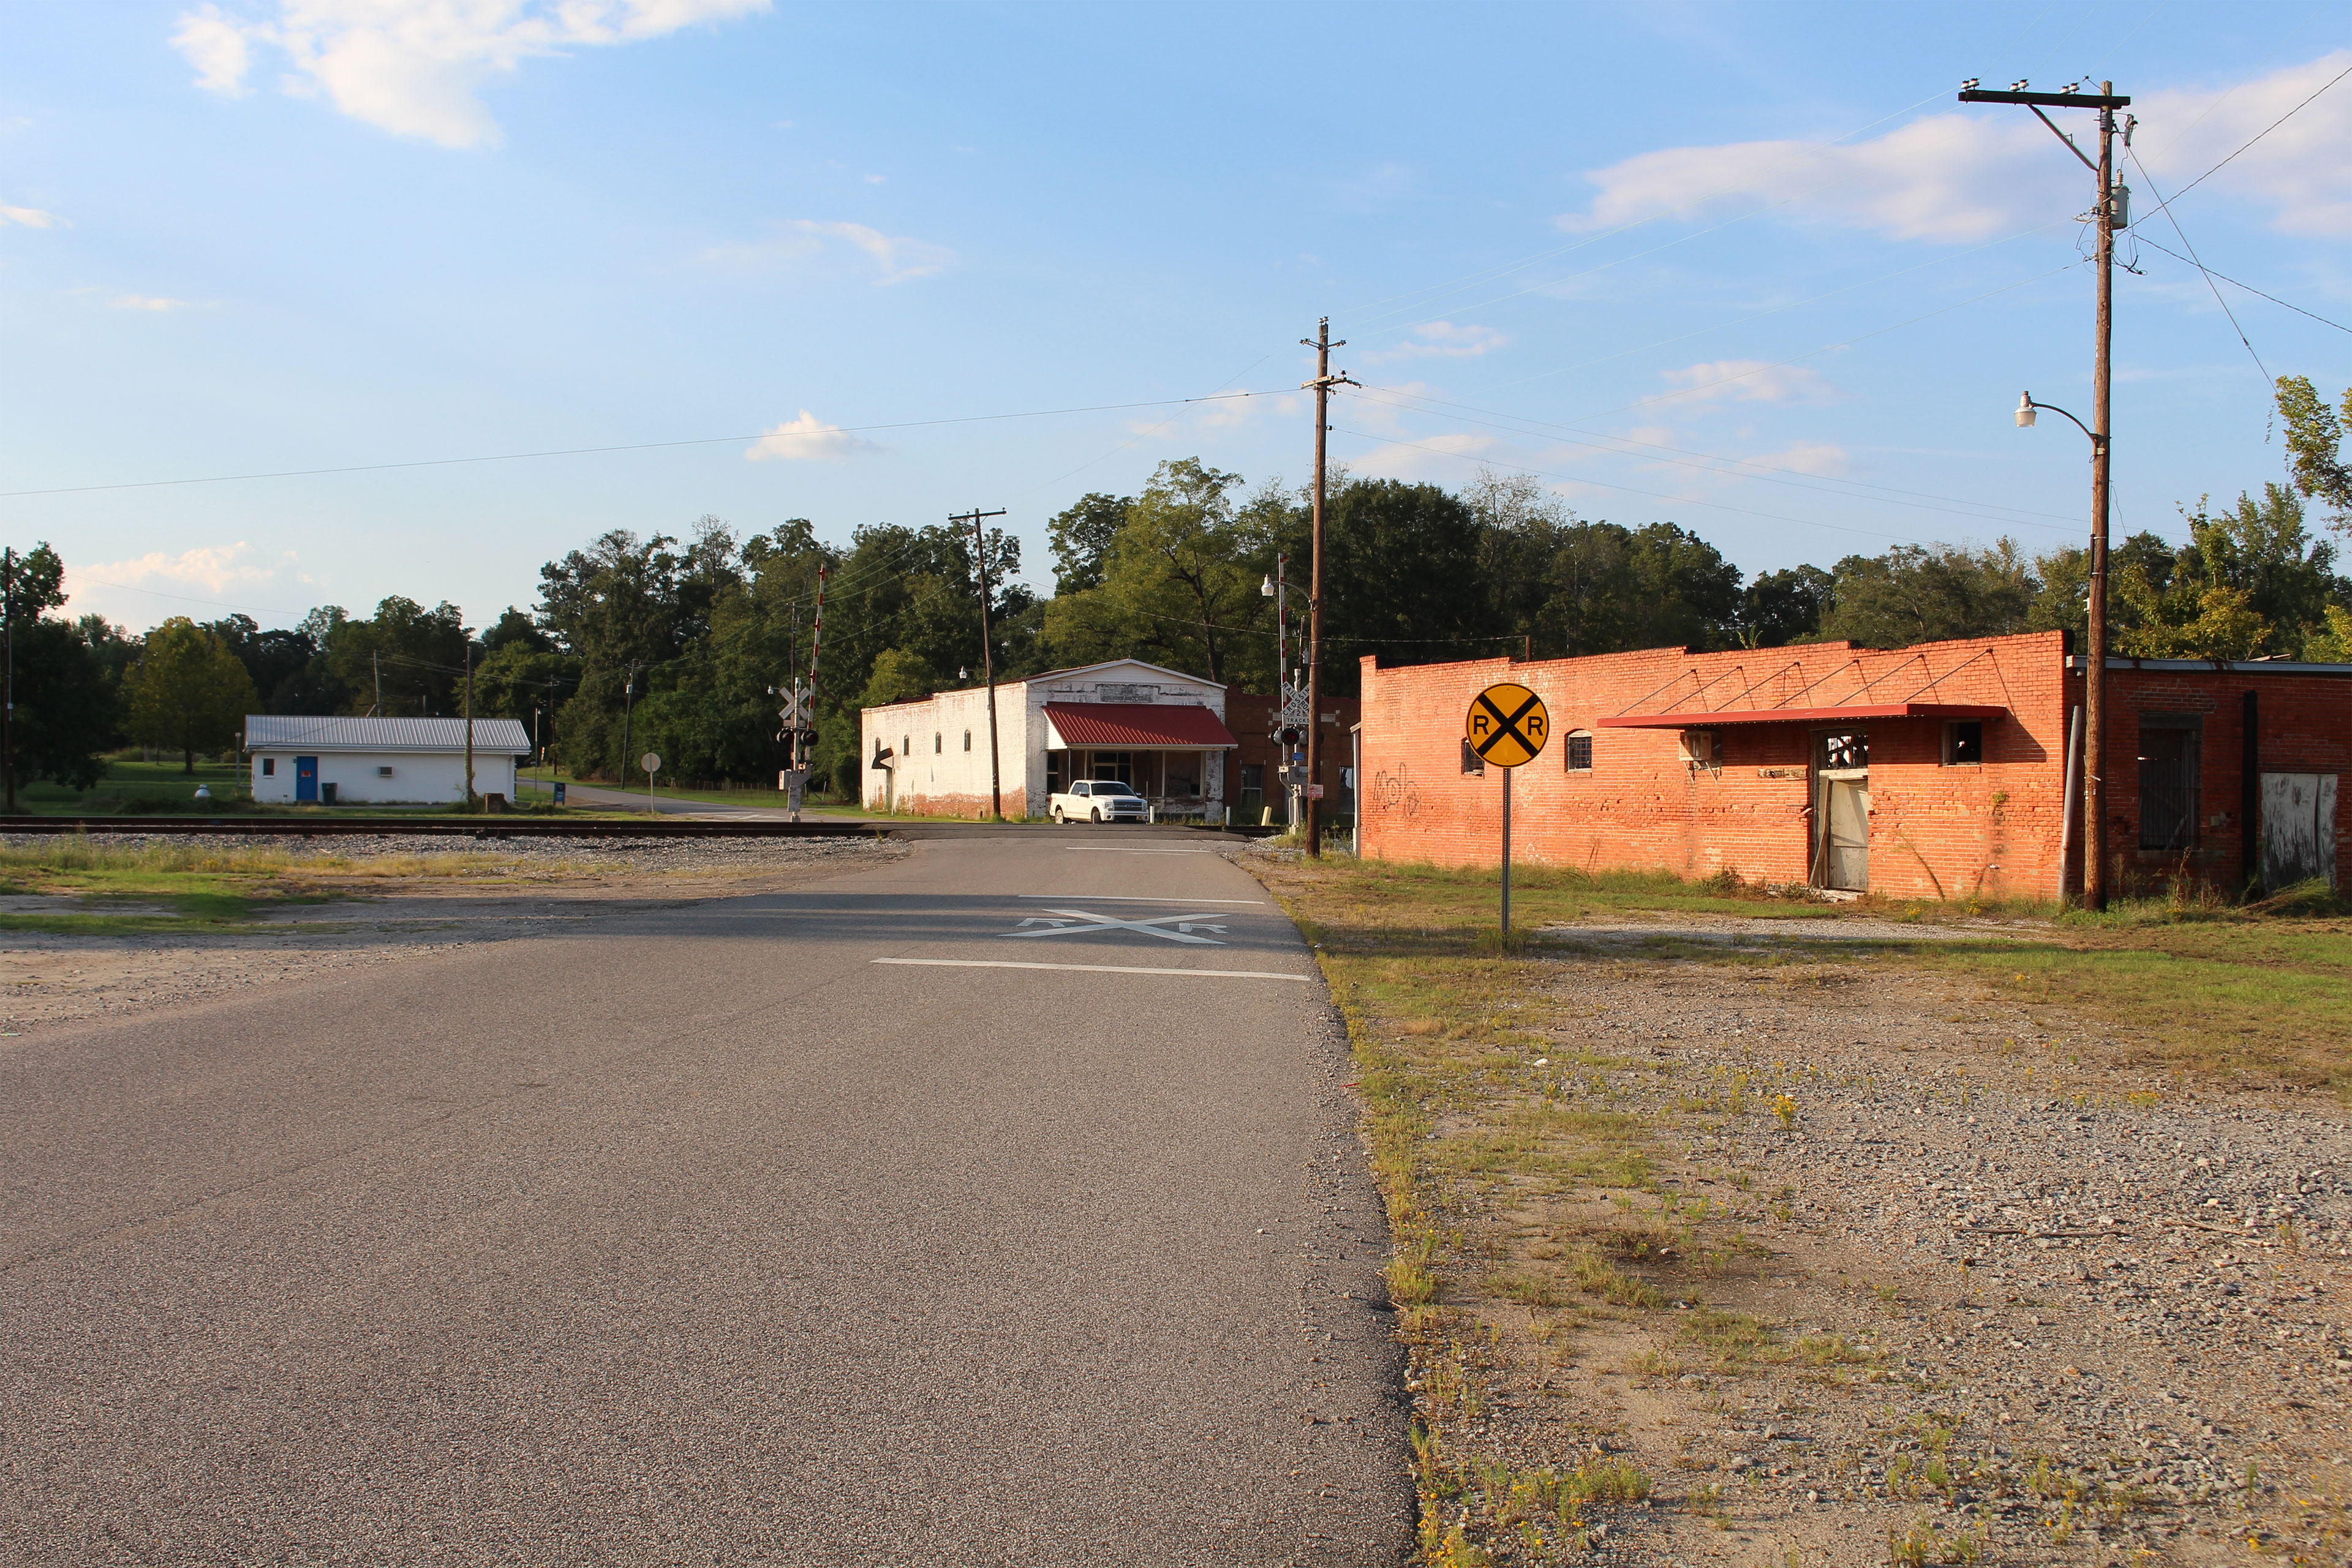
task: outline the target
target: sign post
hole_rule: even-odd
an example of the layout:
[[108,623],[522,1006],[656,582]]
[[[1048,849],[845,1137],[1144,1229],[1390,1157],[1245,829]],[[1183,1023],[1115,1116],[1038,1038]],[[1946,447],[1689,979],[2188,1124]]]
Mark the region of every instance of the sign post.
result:
[[1501,889],[1500,930],[1507,941],[1510,929],[1510,847],[1513,773],[1542,752],[1549,735],[1548,710],[1539,696],[1522,685],[1506,682],[1488,687],[1474,699],[1465,719],[1465,742],[1481,761],[1503,769],[1501,831]]
[[640,757],[640,763],[648,775],[648,814],[654,814],[657,809],[655,800],[655,784],[654,776],[662,764],[662,760],[656,752],[649,752]]

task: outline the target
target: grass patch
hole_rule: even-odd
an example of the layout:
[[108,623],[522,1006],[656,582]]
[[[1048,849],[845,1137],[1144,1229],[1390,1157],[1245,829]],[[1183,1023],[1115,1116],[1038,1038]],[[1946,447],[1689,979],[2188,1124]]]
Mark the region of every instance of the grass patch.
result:
[[1924,943],[1906,951],[1923,963],[1967,974],[2006,998],[2028,1004],[2062,1005],[2112,1020],[2129,1042],[2128,1058],[2137,1065],[2221,1077],[2257,1074],[2352,1094],[2352,921],[2338,918],[2256,917],[2167,923],[2126,921],[2066,925],[2062,945]]

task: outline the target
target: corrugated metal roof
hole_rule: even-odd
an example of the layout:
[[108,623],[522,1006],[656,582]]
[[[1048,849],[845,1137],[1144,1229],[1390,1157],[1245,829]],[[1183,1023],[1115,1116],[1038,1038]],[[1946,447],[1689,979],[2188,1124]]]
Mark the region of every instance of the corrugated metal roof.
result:
[[[461,718],[407,718],[261,715],[248,714],[246,719],[246,750],[347,752],[463,752],[467,745],[467,721]],[[521,722],[511,719],[477,719],[472,721],[474,750],[478,753],[528,755],[531,746]]]
[[1047,702],[1044,707],[1053,730],[1066,747],[1141,748],[1168,747],[1228,749],[1239,744],[1221,721],[1207,707],[1186,704],[1113,704]]

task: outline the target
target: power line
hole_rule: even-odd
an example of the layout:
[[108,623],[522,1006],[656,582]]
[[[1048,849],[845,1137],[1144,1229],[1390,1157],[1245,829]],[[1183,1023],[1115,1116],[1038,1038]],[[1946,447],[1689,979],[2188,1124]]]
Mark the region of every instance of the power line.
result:
[[[1817,520],[1768,512],[1694,497],[1677,496],[1595,479],[1589,476],[1538,469],[1514,464],[1504,464],[1505,468],[1534,477],[1556,479],[1574,483],[1592,485],[1684,505],[1696,505],[1764,519],[1906,543],[1916,542],[1913,538],[1873,530],[1823,522]],[[1483,457],[1340,427],[1341,432],[1373,441],[1380,446],[1403,447],[1467,461],[1486,461]]]
[[[288,478],[321,476],[638,451],[756,441],[769,438],[774,431],[753,434],[453,458],[64,487],[0,492],[0,500]],[[1257,392],[1219,393],[1202,397],[1166,399],[850,426],[829,426],[819,434],[850,434],[1056,416],[1286,395],[1288,388]]]
[[[1429,398],[1422,400],[1434,408],[1375,397],[1369,400],[1509,433],[1545,437],[1614,455],[1639,457],[1633,447],[1673,456],[1668,460],[1685,459],[1675,464],[1720,474],[1726,468],[1706,468],[1707,463],[1759,470],[1755,475],[1737,475],[1852,499],[1874,500],[2022,526],[2063,526],[2070,530],[2079,527],[2079,520],[1990,503],[1979,503],[1852,480],[1802,475],[1801,471],[1717,454],[1696,452],[1623,437],[1608,437],[1601,440],[1586,440],[1573,435],[1553,435],[1570,427],[1502,413],[1496,416],[1516,424],[1500,424],[1442,411],[1465,407],[1467,413],[1496,413]],[[1876,496],[1855,494],[1857,490],[1878,491]],[[1837,485],[1852,486],[1847,490],[1832,488]]]
[[[2267,384],[2274,385],[2275,381],[2249,340],[2242,327],[2221,293],[2218,284],[2196,255],[2193,244],[2188,238],[2175,214],[2170,211],[2168,203],[2159,202],[2157,211],[2162,211],[2189,253],[2189,259],[2207,281],[2210,289]],[[2127,145],[2125,151],[2147,184],[2151,194],[2157,194],[2158,188],[2152,175]]]
[[2213,270],[2189,257],[2185,257],[2143,236],[2135,236],[2138,242],[2195,267],[2210,279],[2215,279],[2336,330],[2352,333],[2352,328],[2315,313],[2229,276]]
[[2352,67],[2348,67],[2272,123],[2189,183],[2154,210],[2163,210],[2233,161],[2347,77],[2352,75]]

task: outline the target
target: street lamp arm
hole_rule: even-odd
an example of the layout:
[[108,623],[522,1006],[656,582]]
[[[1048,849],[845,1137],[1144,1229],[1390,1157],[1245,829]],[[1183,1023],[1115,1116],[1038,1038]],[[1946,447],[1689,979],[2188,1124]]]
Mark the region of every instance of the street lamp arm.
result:
[[2103,443],[2105,437],[2092,429],[2076,416],[2062,407],[2032,400],[2028,395],[2024,405],[2035,409],[2059,413],[2074,424],[2095,444]]

